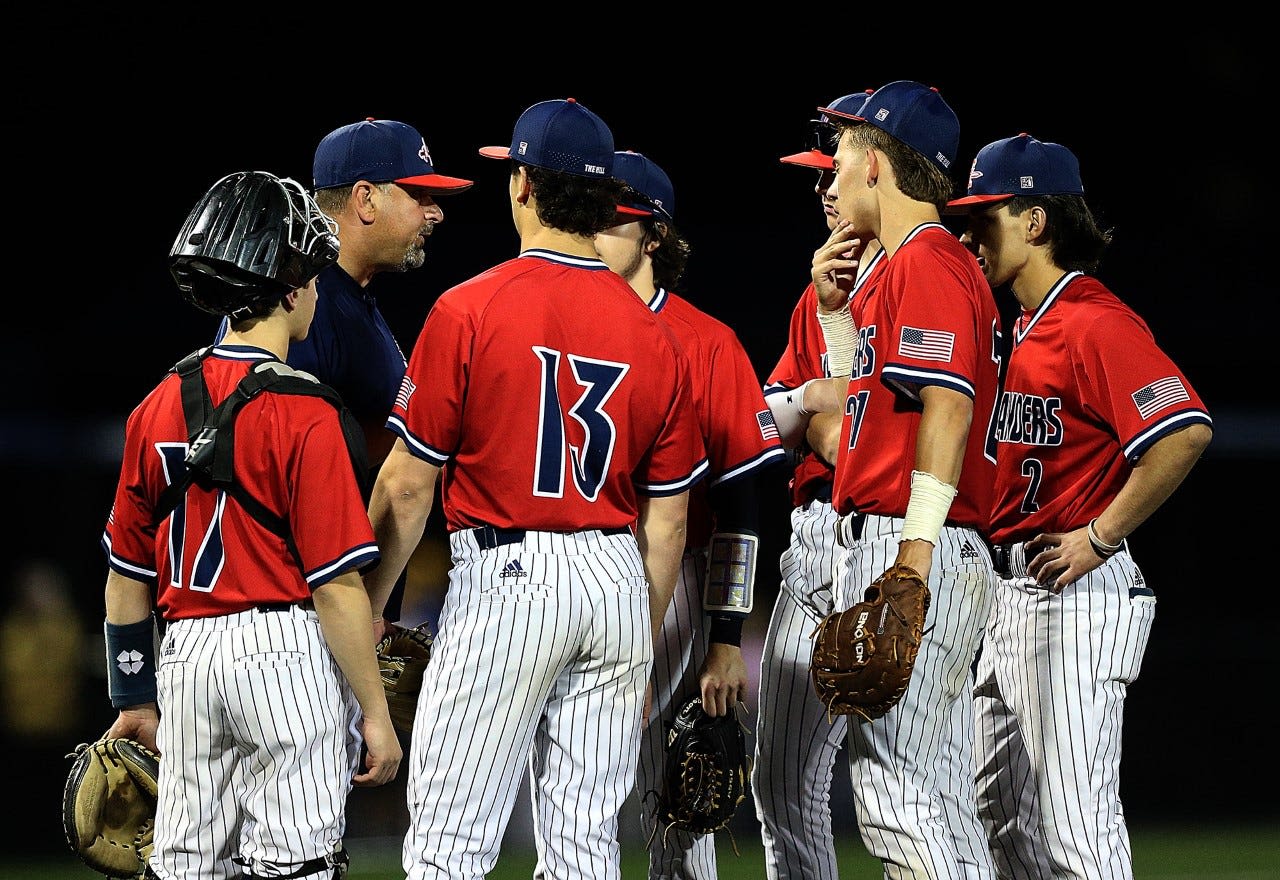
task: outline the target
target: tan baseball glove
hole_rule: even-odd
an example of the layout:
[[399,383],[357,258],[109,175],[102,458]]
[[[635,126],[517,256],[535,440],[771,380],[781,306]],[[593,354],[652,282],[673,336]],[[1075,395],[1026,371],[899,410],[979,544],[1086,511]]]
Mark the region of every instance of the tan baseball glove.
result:
[[393,724],[400,733],[411,734],[424,672],[431,656],[434,635],[425,621],[416,627],[407,628],[398,624],[391,624],[391,628],[378,643],[377,651],[382,680]]
[[829,614],[815,631],[811,665],[811,679],[816,693],[831,715],[854,714],[867,721],[881,717],[900,700],[907,689],[920,645],[931,597],[927,584],[915,570],[905,565],[895,565],[887,570],[867,588],[862,601],[845,610]]
[[109,877],[135,877],[141,873],[152,850],[158,790],[159,756],[131,738],[104,738],[94,743],[79,745],[68,757],[74,760],[63,792],[63,822],[66,839],[73,852],[89,867]]

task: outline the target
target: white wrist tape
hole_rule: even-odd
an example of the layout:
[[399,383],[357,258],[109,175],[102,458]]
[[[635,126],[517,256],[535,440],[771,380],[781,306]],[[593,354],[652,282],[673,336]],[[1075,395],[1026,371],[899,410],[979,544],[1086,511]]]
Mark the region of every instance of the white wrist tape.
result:
[[957,491],[954,487],[939,480],[930,473],[913,470],[911,477],[911,491],[900,540],[924,540],[936,546],[940,532]]
[[857,348],[857,329],[847,306],[834,312],[817,311],[817,318],[823,333],[828,355],[828,371],[831,377],[850,377]]

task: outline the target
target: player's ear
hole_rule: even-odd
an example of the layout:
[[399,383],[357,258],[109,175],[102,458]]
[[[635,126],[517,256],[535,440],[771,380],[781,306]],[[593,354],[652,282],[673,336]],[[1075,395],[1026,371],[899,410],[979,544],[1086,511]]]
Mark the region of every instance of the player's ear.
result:
[[517,202],[522,205],[526,205],[531,195],[531,184],[526,166],[518,166],[516,175],[513,178],[514,197]]

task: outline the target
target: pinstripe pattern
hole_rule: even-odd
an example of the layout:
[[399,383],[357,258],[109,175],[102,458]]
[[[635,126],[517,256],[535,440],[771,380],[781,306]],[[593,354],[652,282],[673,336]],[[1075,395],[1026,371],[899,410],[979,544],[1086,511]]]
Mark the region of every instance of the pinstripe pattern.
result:
[[979,731],[977,754],[979,808],[988,829],[999,876],[1011,878],[1088,878],[1092,880],[1125,880],[1132,877],[1130,845],[1119,795],[1119,776],[1123,706],[1128,686],[1139,674],[1155,613],[1156,600],[1128,552],[1123,551],[1055,596],[1025,577],[1025,562],[1020,545],[1014,549],[1013,576],[998,583],[985,646],[978,665],[977,704]]
[[[862,839],[869,852],[883,861],[886,878],[926,878],[930,880],[992,876],[980,828],[971,810],[957,808],[966,796],[963,789],[947,778],[972,765],[971,737],[958,736],[969,710],[954,703],[968,700],[969,675],[989,608],[993,578],[989,554],[980,536],[974,530],[949,527],[942,529],[929,582],[932,598],[924,636],[910,685],[900,702],[879,720],[849,724],[850,775]],[[838,554],[835,573],[836,608],[844,609],[859,601],[872,581],[895,562],[903,519],[871,515],[866,517],[862,538]],[[947,790],[956,792],[951,810],[946,807]]]
[[[470,532],[451,532],[452,566],[432,658],[424,678],[410,754],[408,793],[411,821],[403,852],[403,865],[410,880],[484,877],[495,865],[527,759],[541,872],[549,877],[599,880],[619,877],[618,811],[635,784],[642,703],[652,660],[647,586],[636,542],[630,535],[604,536],[595,530],[568,534],[529,531],[523,542],[481,551]],[[517,561],[523,574],[513,576],[510,562]]]
[[[161,713],[157,744],[165,758],[156,813],[172,818],[157,826],[153,867],[161,877],[226,878],[246,870],[264,876],[290,871],[292,865],[335,853],[345,830],[344,810],[361,743],[354,726],[358,707],[323,638],[316,612],[296,607],[276,612],[249,611],[206,618],[178,619],[168,623],[158,661],[157,680],[160,705],[187,707],[189,711]],[[331,875],[330,868],[307,878]]]
[[829,798],[834,765],[846,734],[847,722],[843,715],[829,721],[826,710],[813,693],[809,675],[813,632],[821,618],[831,611],[836,517],[831,504],[815,501],[792,509],[790,540],[780,559],[781,586],[771,617],[762,654],[752,787],[765,850],[766,873],[769,880],[835,880],[837,873]]
[[691,880],[716,880],[715,836],[711,834],[697,836],[660,826],[655,830],[656,792],[661,788],[667,730],[684,698],[699,691],[699,673],[707,653],[706,617],[702,603],[702,582],[706,569],[706,554],[686,552],[674,595],[663,622],[654,652],[653,693],[650,722],[642,734],[637,785],[640,798],[642,831],[649,843],[650,861],[649,877]]

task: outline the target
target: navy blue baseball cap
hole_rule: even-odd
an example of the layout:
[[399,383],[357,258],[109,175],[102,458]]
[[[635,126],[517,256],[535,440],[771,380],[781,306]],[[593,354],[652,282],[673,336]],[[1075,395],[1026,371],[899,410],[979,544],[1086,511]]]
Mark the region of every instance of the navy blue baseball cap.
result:
[[526,109],[516,121],[510,147],[492,146],[479,148],[480,155],[489,158],[514,160],[524,164],[591,178],[608,178],[612,173],[614,157],[614,144],[612,132],[602,119],[572,98],[539,102]]
[[973,206],[987,205],[1021,195],[1085,195],[1078,160],[1070,150],[1060,144],[1039,141],[1025,132],[1016,136],[995,141],[982,148],[975,157],[969,177],[967,196],[947,202],[947,213],[963,213]]
[[655,216],[670,221],[674,221],[674,189],[669,177],[661,167],[642,154],[631,151],[619,151],[614,154],[613,176],[626,184],[647,200],[622,203],[618,207],[619,213],[644,216]]
[[937,89],[913,81],[901,80],[889,83],[876,90],[857,113],[847,117],[878,127],[923,155],[944,171],[949,171],[958,153],[960,136],[959,118],[942,98]]
[[402,122],[369,117],[362,121],[343,126],[326,135],[316,148],[313,164],[314,186],[316,190],[353,184],[360,179],[375,183],[393,182],[425,188],[439,194],[458,193],[470,188],[474,181],[437,174],[424,138],[415,128]]
[[825,170],[833,170],[833,156],[825,150],[830,148],[829,139],[833,132],[831,121],[832,117],[855,119],[874,89],[843,96],[832,102],[829,107],[819,107],[820,117],[811,121],[814,135],[814,142],[811,148],[802,152],[780,157],[779,161],[786,164]]

